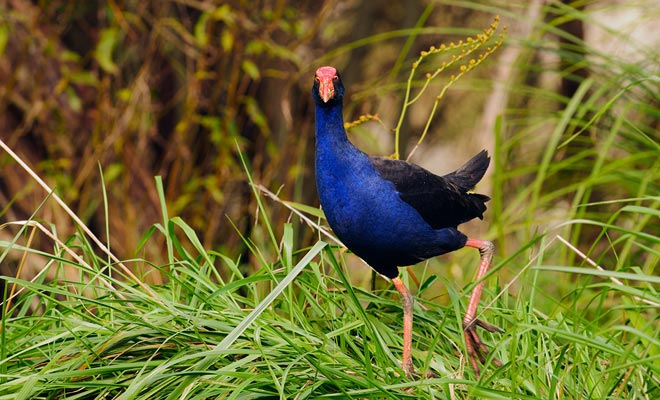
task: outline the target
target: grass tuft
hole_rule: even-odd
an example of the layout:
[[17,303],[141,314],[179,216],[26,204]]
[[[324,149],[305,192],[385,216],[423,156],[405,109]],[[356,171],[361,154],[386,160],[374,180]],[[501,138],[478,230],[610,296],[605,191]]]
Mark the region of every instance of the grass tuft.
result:
[[[271,261],[252,247],[263,266],[252,275],[242,274],[237,261],[202,247],[193,230],[179,217],[169,217],[163,207],[164,220],[139,243],[161,234],[172,250],[169,264],[152,266],[167,277],[164,283],[146,292],[138,282],[108,257],[98,257],[82,233],[60,239],[53,233],[53,252],[41,252],[21,245],[27,236],[21,232],[10,242],[1,243],[5,249],[45,258],[47,272],[30,280],[4,276],[5,285],[21,288],[12,298],[5,292],[0,365],[0,398],[24,399],[47,398],[298,398],[537,398],[541,397],[592,398],[652,398],[658,391],[659,342],[657,278],[634,267],[627,272],[604,270],[560,236],[540,236],[494,267],[497,271],[529,252],[536,253],[512,281],[487,288],[481,317],[506,329],[506,334],[485,334],[485,340],[504,365],[498,368],[488,362],[481,380],[476,380],[464,357],[461,319],[471,285],[462,288],[445,276],[425,275],[415,310],[414,359],[419,371],[433,371],[441,377],[408,381],[400,370],[401,307],[397,293],[391,286],[373,293],[353,285],[342,253],[320,241],[310,248],[297,248],[289,225],[277,239],[281,252]],[[534,283],[547,273],[572,276],[573,290],[558,298]],[[581,267],[549,264],[544,260],[565,246],[588,264]],[[452,302],[445,307],[425,298],[439,281],[446,287]],[[656,216],[658,210],[627,205],[621,211]],[[517,282],[531,282],[531,293],[522,285],[516,294],[511,287]],[[125,266],[149,264],[145,259],[122,260]],[[32,221],[23,226],[49,232],[43,224]],[[216,270],[219,262],[231,272],[221,277]],[[657,237],[636,234],[640,237],[657,242]],[[548,312],[535,307],[541,301]],[[599,224],[604,229],[614,228],[611,224]]]

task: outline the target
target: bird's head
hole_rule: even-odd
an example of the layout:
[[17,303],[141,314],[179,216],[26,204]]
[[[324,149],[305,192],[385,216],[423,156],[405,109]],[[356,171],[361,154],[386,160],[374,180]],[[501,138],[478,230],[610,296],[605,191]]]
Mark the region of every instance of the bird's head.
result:
[[315,100],[318,105],[325,105],[330,106],[342,101],[344,93],[344,88],[339,74],[335,68],[330,66],[325,66],[318,68],[315,74],[312,92]]

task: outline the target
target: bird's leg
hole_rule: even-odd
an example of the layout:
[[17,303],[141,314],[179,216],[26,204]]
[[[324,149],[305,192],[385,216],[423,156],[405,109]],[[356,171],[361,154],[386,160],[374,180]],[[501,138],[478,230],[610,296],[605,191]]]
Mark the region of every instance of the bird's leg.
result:
[[403,312],[403,347],[402,368],[408,378],[412,378],[414,374],[414,369],[411,356],[413,317],[413,306],[414,300],[412,295],[400,277],[395,277],[391,280],[401,297]]
[[[480,255],[480,262],[476,278],[479,283],[475,287],[470,297],[468,305],[463,322],[463,327],[466,340],[466,345],[469,359],[478,377],[480,373],[478,361],[484,363],[487,355],[489,352],[476,331],[477,326],[485,329],[491,332],[504,332],[499,328],[486,323],[476,318],[477,309],[484,283],[482,279],[488,271],[491,265],[494,249],[492,242],[483,240],[468,238],[466,246],[479,249]],[[497,359],[493,359],[494,364],[501,367],[501,362]]]

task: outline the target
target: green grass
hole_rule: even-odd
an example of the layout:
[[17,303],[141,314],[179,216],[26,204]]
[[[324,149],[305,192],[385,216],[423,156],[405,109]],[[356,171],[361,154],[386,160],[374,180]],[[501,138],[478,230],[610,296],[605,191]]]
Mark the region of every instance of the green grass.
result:
[[[430,265],[419,269],[423,277],[415,310],[414,361],[418,371],[434,371],[439,378],[407,380],[400,371],[402,312],[397,293],[391,286],[375,292],[352,286],[344,255],[320,240],[310,248],[296,248],[291,225],[286,225],[282,237],[275,236],[267,218],[269,207],[263,199],[259,201],[262,218],[257,226],[270,238],[270,244],[260,248],[247,241],[261,268],[252,275],[242,274],[239,261],[202,247],[189,225],[163,208],[163,222],[147,233],[139,245],[163,235],[171,262],[153,266],[167,278],[164,284],[147,288],[124,271],[150,262],[142,259],[122,260],[122,265],[94,251],[95,247],[83,232],[57,241],[50,254],[23,246],[31,229],[57,230],[30,220],[11,243],[3,242],[4,254],[13,250],[46,260],[44,273],[29,281],[4,276],[8,289],[15,285],[19,296],[4,296],[0,356],[0,399],[185,398],[380,398],[524,398],[620,398],[651,399],[660,395],[660,326],[658,322],[658,278],[634,267],[611,271],[591,267],[547,264],[554,254],[570,244],[559,236],[539,235],[508,258],[497,260],[493,276],[504,268],[518,268],[518,274],[508,282],[491,279],[484,296],[480,317],[505,329],[506,334],[483,334],[486,341],[504,365],[499,368],[489,362],[478,380],[465,360],[461,322],[471,285],[454,281],[444,275],[432,275]],[[538,284],[546,273],[572,281],[562,286],[568,291],[560,297]],[[445,307],[433,301],[440,282],[451,299]],[[624,211],[657,218],[657,209],[627,206]],[[643,233],[601,223],[603,229],[615,229],[640,240]],[[515,265],[520,258],[528,260],[525,265]],[[644,237],[656,244],[658,237]],[[217,270],[229,271],[221,277]]]

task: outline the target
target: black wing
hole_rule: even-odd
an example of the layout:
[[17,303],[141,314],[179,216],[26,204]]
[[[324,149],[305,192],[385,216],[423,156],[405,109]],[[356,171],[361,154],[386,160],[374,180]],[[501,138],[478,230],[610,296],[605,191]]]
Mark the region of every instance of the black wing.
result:
[[482,151],[457,170],[444,176],[438,176],[417,165],[403,161],[371,156],[372,163],[383,178],[393,183],[400,195],[401,199],[417,210],[426,222],[435,229],[454,227],[477,217],[482,219],[489,197],[481,194],[468,193],[482,178],[489,164],[490,159],[486,151]]

